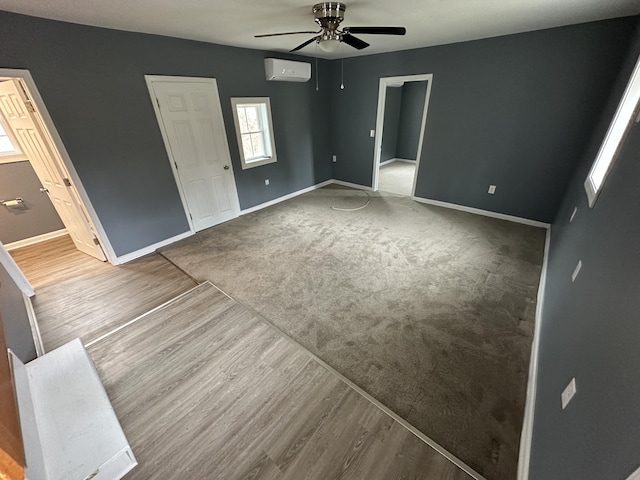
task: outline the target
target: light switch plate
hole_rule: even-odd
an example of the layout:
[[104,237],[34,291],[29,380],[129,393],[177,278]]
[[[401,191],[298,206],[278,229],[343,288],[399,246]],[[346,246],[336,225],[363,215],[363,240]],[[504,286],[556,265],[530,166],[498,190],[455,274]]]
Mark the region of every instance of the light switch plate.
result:
[[375,137],[375,130],[370,130],[370,137],[373,138]]
[[575,376],[569,383],[561,395],[562,403],[562,409],[564,410],[572,399],[576,392],[576,387]]
[[488,191],[489,194],[495,194],[496,188],[496,186],[494,185],[490,185]]

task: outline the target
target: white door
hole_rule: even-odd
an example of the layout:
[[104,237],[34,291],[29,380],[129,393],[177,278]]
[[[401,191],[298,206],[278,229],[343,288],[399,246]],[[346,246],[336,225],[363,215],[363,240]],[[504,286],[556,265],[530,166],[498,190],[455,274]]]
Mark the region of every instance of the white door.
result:
[[106,258],[102,250],[80,203],[79,197],[62,166],[56,161],[58,152],[49,144],[47,134],[36,116],[34,106],[26,97],[22,89],[14,79],[0,83],[0,108],[20,144],[22,150],[29,160],[41,183],[50,197],[55,208],[76,246],[79,250],[105,262]]
[[239,204],[222,115],[217,87],[215,79],[187,79],[175,80],[154,77],[148,78],[165,144],[174,168],[183,201],[193,229],[199,231],[237,217],[239,213]]

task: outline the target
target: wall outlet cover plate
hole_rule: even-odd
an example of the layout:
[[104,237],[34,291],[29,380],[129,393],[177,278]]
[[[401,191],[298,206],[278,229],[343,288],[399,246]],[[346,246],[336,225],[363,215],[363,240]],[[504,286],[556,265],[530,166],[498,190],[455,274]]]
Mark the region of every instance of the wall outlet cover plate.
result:
[[562,409],[564,410],[572,399],[576,392],[576,387],[575,376],[569,383],[565,389],[562,393],[561,397],[562,401]]

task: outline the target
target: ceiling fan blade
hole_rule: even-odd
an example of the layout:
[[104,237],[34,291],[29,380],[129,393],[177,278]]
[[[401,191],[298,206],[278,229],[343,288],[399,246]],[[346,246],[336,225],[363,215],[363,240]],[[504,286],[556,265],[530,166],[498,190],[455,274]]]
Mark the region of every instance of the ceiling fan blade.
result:
[[406,35],[406,27],[346,27],[342,30],[346,33],[357,34],[369,34],[392,35]]
[[294,52],[299,50],[303,48],[313,42],[317,40],[320,37],[312,37],[312,38],[305,42],[299,45],[293,49],[288,52]]
[[317,31],[298,31],[296,32],[288,32],[282,33],[266,34],[254,35],[255,38],[269,37],[278,36],[290,35],[299,34],[317,34],[321,32]]
[[342,41],[347,44],[359,50],[363,49],[369,46],[369,44],[358,38],[348,33],[346,33],[342,35]]

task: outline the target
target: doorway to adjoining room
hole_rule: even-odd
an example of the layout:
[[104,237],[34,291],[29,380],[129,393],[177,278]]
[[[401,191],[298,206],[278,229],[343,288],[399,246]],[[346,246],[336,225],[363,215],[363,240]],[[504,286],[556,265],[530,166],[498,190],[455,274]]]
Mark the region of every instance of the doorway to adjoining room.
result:
[[414,196],[420,154],[422,146],[432,75],[411,75],[413,76],[381,78],[378,104],[377,133],[373,175],[373,189],[399,195]]

